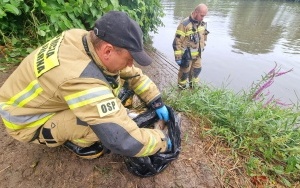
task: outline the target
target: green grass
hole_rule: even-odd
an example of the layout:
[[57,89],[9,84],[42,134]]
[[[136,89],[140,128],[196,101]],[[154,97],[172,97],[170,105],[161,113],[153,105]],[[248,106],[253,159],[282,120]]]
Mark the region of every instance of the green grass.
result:
[[[215,136],[225,141],[237,154],[246,158],[245,168],[249,176],[267,176],[270,180],[278,182],[287,186],[291,186],[299,180],[300,168],[300,129],[296,127],[300,125],[300,115],[297,105],[289,106],[281,106],[277,104],[275,99],[266,103],[265,100],[254,100],[250,97],[253,93],[241,93],[237,94],[227,89],[218,89],[210,87],[204,84],[199,88],[192,90],[180,90],[173,88],[166,91],[163,96],[165,102],[176,110],[186,113],[190,116],[201,117],[211,128],[203,133],[211,136]],[[259,88],[256,83],[252,88]],[[199,126],[203,126],[199,121]],[[259,96],[263,97],[262,92]],[[250,89],[251,92],[256,92],[254,91]]]

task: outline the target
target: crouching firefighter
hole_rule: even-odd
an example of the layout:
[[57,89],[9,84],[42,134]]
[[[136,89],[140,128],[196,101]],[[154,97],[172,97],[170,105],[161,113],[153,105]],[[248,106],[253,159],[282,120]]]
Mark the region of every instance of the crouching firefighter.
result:
[[179,66],[178,79],[178,88],[185,89],[188,85],[192,88],[198,85],[199,81],[199,77],[202,67],[201,58],[201,54],[203,51],[206,44],[207,36],[209,32],[207,30],[207,23],[202,20],[206,15],[208,11],[207,7],[203,4],[199,4],[191,14],[190,16],[182,20],[180,24],[178,25],[173,43],[173,48],[176,62]]
[[134,61],[143,66],[151,64],[152,60],[143,49],[143,34],[138,24],[125,13],[117,11],[110,11],[95,22],[94,29],[90,31],[79,29],[72,29],[64,32],[40,47],[27,56],[5,82],[0,89],[0,114],[7,131],[12,137],[21,142],[43,144],[49,147],[64,146],[80,157],[90,159],[99,157],[107,150],[120,155],[132,157],[142,157],[172,151],[172,141],[164,131],[158,129],[140,128],[127,114],[126,110],[117,96],[121,86],[120,81],[122,77],[131,78],[128,83],[130,88],[146,103],[149,108],[153,109],[158,117],[165,122],[169,122],[169,112],[162,100],[160,92],[154,83],[138,68],[134,66]]

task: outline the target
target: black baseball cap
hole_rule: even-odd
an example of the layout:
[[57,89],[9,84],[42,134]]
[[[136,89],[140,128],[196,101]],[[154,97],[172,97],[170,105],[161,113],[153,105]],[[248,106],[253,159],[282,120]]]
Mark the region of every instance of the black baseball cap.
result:
[[95,35],[101,39],[115,46],[126,49],[129,51],[135,61],[142,66],[146,66],[151,64],[152,60],[148,54],[144,51],[143,46],[143,33],[138,23],[130,18],[127,13],[119,11],[110,11],[104,15],[95,22],[94,31]]

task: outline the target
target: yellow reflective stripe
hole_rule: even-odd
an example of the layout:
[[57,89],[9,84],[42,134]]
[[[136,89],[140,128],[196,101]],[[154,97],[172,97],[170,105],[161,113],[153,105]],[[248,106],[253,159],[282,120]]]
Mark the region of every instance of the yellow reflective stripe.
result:
[[205,27],[198,27],[197,31],[200,32],[200,31],[204,31],[205,29]]
[[25,128],[30,128],[43,125],[46,122],[56,113],[52,113],[54,114],[51,114],[41,119],[31,123],[19,125],[20,124],[15,124],[10,122],[3,118],[2,119],[4,123],[4,125],[8,128],[12,130],[19,130]]
[[19,105],[21,108],[23,106],[38,96],[43,90],[42,88],[38,88],[32,95],[29,95],[31,96],[21,102]]
[[187,33],[186,31],[186,36],[188,36],[194,33],[195,33],[197,32],[189,31]]
[[176,30],[176,34],[183,36],[185,36],[185,33],[184,32],[180,30]]
[[194,52],[191,52],[192,57],[193,56],[195,56],[199,55],[199,52],[198,51]]
[[119,95],[120,91],[122,85],[120,84],[119,83],[117,88],[113,90],[114,95],[117,96]]
[[174,51],[175,55],[179,55],[183,54],[183,51],[181,50],[176,50],[178,51]]
[[152,83],[150,79],[149,78],[144,81],[138,86],[134,89],[134,92],[139,95],[140,94],[146,91],[149,87],[151,83]]
[[152,152],[153,152],[154,149],[156,145],[156,140],[154,136],[152,135],[150,135],[150,140],[148,145],[144,152],[143,152],[141,156],[147,156]]
[[182,36],[188,36],[195,33],[200,32],[205,30],[205,27],[198,27],[197,31],[195,31],[191,30],[187,32],[186,33],[180,30],[176,30],[176,34]]
[[72,141],[72,142],[85,143],[85,144],[90,142],[87,141],[82,139],[75,139],[73,140]]
[[197,83],[199,82],[199,78],[198,77],[196,78],[192,78],[192,81],[190,82]]
[[6,107],[11,105],[6,105],[6,103],[2,102],[0,103],[0,107],[3,111],[5,108]]
[[66,96],[65,99],[71,109],[73,109],[87,105],[95,102],[110,98],[114,97],[113,93],[111,91],[108,87],[102,86],[104,87],[99,87],[86,90]]
[[180,85],[185,85],[186,84],[188,80],[186,79],[187,80],[182,80],[178,82]]
[[16,95],[11,98],[7,103],[9,105],[14,104],[20,107],[24,106],[26,104],[39,95],[43,90],[40,86],[37,80],[34,80],[22,91]]

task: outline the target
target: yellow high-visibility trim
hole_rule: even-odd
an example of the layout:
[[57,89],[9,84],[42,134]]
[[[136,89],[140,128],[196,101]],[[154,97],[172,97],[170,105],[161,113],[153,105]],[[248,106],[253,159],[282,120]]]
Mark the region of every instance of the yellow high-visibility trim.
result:
[[146,91],[149,87],[151,83],[151,81],[149,78],[144,81],[138,86],[134,89],[134,92],[139,95],[140,94]]
[[200,79],[198,77],[196,78],[192,78],[192,81],[190,82],[197,83],[198,83]]
[[178,51],[174,51],[175,55],[179,55],[183,54],[183,51],[181,50],[176,50]]
[[110,98],[114,97],[114,95],[112,94],[108,94],[104,95],[88,100],[83,101],[79,103],[74,104],[69,106],[71,108],[69,109],[74,109],[80,107],[93,103],[97,101],[99,101]]
[[37,80],[35,80],[30,83],[29,84],[25,89],[11,98],[7,103],[7,104],[11,105],[9,104],[14,104],[15,101],[23,95],[29,91],[33,88],[33,86],[37,84]]
[[187,33],[186,31],[186,36],[188,36],[197,32],[189,31]]
[[198,51],[194,52],[191,52],[192,57],[193,56],[195,56],[199,55],[199,52]]
[[205,27],[198,27],[197,31],[198,29],[198,32],[206,30],[205,29]]
[[[98,88],[94,88],[83,91],[66,96],[65,99],[69,105],[70,109],[73,109],[87,105],[95,102],[111,98],[115,98],[113,94],[108,87],[96,87]],[[69,103],[73,100],[74,101],[78,100],[78,102],[74,103]]]
[[0,102],[0,106],[2,110],[6,109],[4,108],[11,105],[7,105],[6,103],[2,102],[1,104]]
[[154,149],[156,145],[156,140],[154,136],[152,135],[150,135],[150,138],[149,143],[147,147],[144,152],[143,152],[141,156],[147,156],[152,152],[153,152]]
[[21,102],[19,105],[21,108],[23,106],[38,96],[43,90],[42,88],[38,88],[31,96]]
[[185,36],[185,33],[183,31],[177,30],[176,29],[176,34],[183,36]]
[[72,140],[72,142],[85,143],[83,144],[89,143],[89,142],[83,139],[76,139]]
[[8,128],[12,130],[19,130],[25,128],[30,128],[40,126],[42,125],[50,119],[55,113],[54,113],[52,114],[51,114],[41,119],[31,123],[19,125],[18,124],[14,124],[10,122],[3,118],[2,119],[4,123],[4,125]]
[[[37,80],[34,80],[22,91],[16,95],[11,98],[7,103],[8,105],[15,104],[21,107],[28,103],[29,102],[34,98],[38,96],[43,90],[39,85]],[[29,93],[34,92],[29,96],[28,96],[20,101],[17,101],[27,94],[31,94]],[[37,87],[37,89],[35,88],[33,87]]]
[[120,90],[122,86],[123,85],[119,84],[118,87],[113,90],[114,95],[117,96],[119,95],[120,91]]
[[178,82],[180,85],[185,85],[186,84],[188,80],[186,79],[187,80],[182,80]]
[[104,87],[99,87],[86,90],[78,92],[78,93],[71,94],[67,96],[64,97],[66,101],[76,98],[80,97],[78,96],[83,96],[87,94],[96,92],[103,91],[107,90],[110,91],[108,87],[102,86]]

